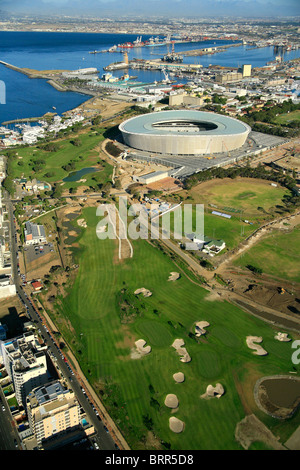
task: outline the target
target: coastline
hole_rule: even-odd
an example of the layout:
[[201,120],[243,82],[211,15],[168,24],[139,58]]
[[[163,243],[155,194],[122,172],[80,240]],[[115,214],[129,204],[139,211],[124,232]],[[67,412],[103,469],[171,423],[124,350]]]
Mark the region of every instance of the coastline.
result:
[[[22,68],[8,63],[0,60],[0,64],[14,71],[21,73],[31,79],[42,79],[44,80],[55,89],[60,92],[71,92],[76,93],[87,96],[87,99],[81,104],[83,104],[98,95],[96,92],[82,90],[82,89],[79,90],[71,86],[67,87],[63,87],[56,81],[54,76],[66,71],[67,72],[70,70],[54,70],[40,71],[32,69]],[[51,113],[47,112],[42,116],[35,117],[14,119],[2,122],[1,125],[6,125],[23,122],[36,122],[40,120],[46,118],[44,117],[50,114],[54,115],[57,113]],[[64,114],[73,110],[71,109],[64,112]],[[80,107],[81,105],[77,106]]]
[[48,113],[50,112],[46,113],[42,116],[38,117],[24,118],[16,119],[5,121],[4,120],[1,124],[5,126],[10,124],[26,122],[36,122],[40,120],[45,119],[46,116],[55,115],[55,113]]

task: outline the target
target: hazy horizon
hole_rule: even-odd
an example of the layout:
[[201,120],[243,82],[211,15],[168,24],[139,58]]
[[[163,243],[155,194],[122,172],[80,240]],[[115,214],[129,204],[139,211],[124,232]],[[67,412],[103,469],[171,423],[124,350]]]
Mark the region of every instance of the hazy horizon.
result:
[[295,0],[212,0],[208,2],[204,0],[159,0],[147,0],[147,2],[140,2],[140,0],[36,0],[4,0],[0,0],[0,9],[5,12],[12,14],[33,15],[37,16],[41,15],[66,15],[72,17],[80,15],[83,16],[134,16],[147,16],[150,18],[155,16],[186,17],[203,17],[243,17],[254,18],[263,17],[267,18],[284,17],[295,17],[300,16],[300,2]]

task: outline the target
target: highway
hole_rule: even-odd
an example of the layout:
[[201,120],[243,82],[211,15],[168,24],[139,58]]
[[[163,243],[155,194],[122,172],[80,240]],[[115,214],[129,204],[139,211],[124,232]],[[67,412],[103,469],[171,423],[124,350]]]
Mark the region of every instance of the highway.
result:
[[116,444],[103,423],[97,415],[95,409],[85,393],[70,366],[64,361],[64,357],[51,335],[47,327],[44,323],[42,318],[33,306],[31,301],[21,287],[18,272],[16,236],[16,230],[13,211],[13,204],[7,195],[3,201],[7,208],[9,217],[12,267],[13,278],[16,286],[17,294],[27,310],[28,315],[39,331],[41,336],[45,341],[48,347],[48,351],[54,365],[58,366],[62,374],[66,379],[74,392],[80,404],[87,416],[89,421],[94,427],[96,434],[92,436],[93,441],[97,443],[100,450],[116,450]]

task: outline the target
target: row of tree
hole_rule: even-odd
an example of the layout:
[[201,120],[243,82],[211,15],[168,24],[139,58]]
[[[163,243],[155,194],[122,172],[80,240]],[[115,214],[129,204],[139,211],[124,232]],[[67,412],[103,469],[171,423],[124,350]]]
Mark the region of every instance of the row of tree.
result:
[[264,179],[276,182],[281,185],[292,191],[296,186],[296,181],[292,176],[284,174],[282,171],[278,171],[267,169],[263,164],[259,164],[257,167],[253,168],[248,165],[241,167],[236,166],[228,168],[216,167],[191,175],[185,179],[184,184],[185,189],[190,189],[196,184],[216,178],[233,178],[240,177]]

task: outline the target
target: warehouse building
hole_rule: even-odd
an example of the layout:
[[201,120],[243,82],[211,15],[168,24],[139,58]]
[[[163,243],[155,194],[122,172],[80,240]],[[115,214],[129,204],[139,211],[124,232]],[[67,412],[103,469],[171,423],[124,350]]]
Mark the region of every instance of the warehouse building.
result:
[[47,241],[44,227],[41,225],[34,224],[30,222],[26,222],[25,227],[25,241],[26,245],[31,245],[47,243]]

